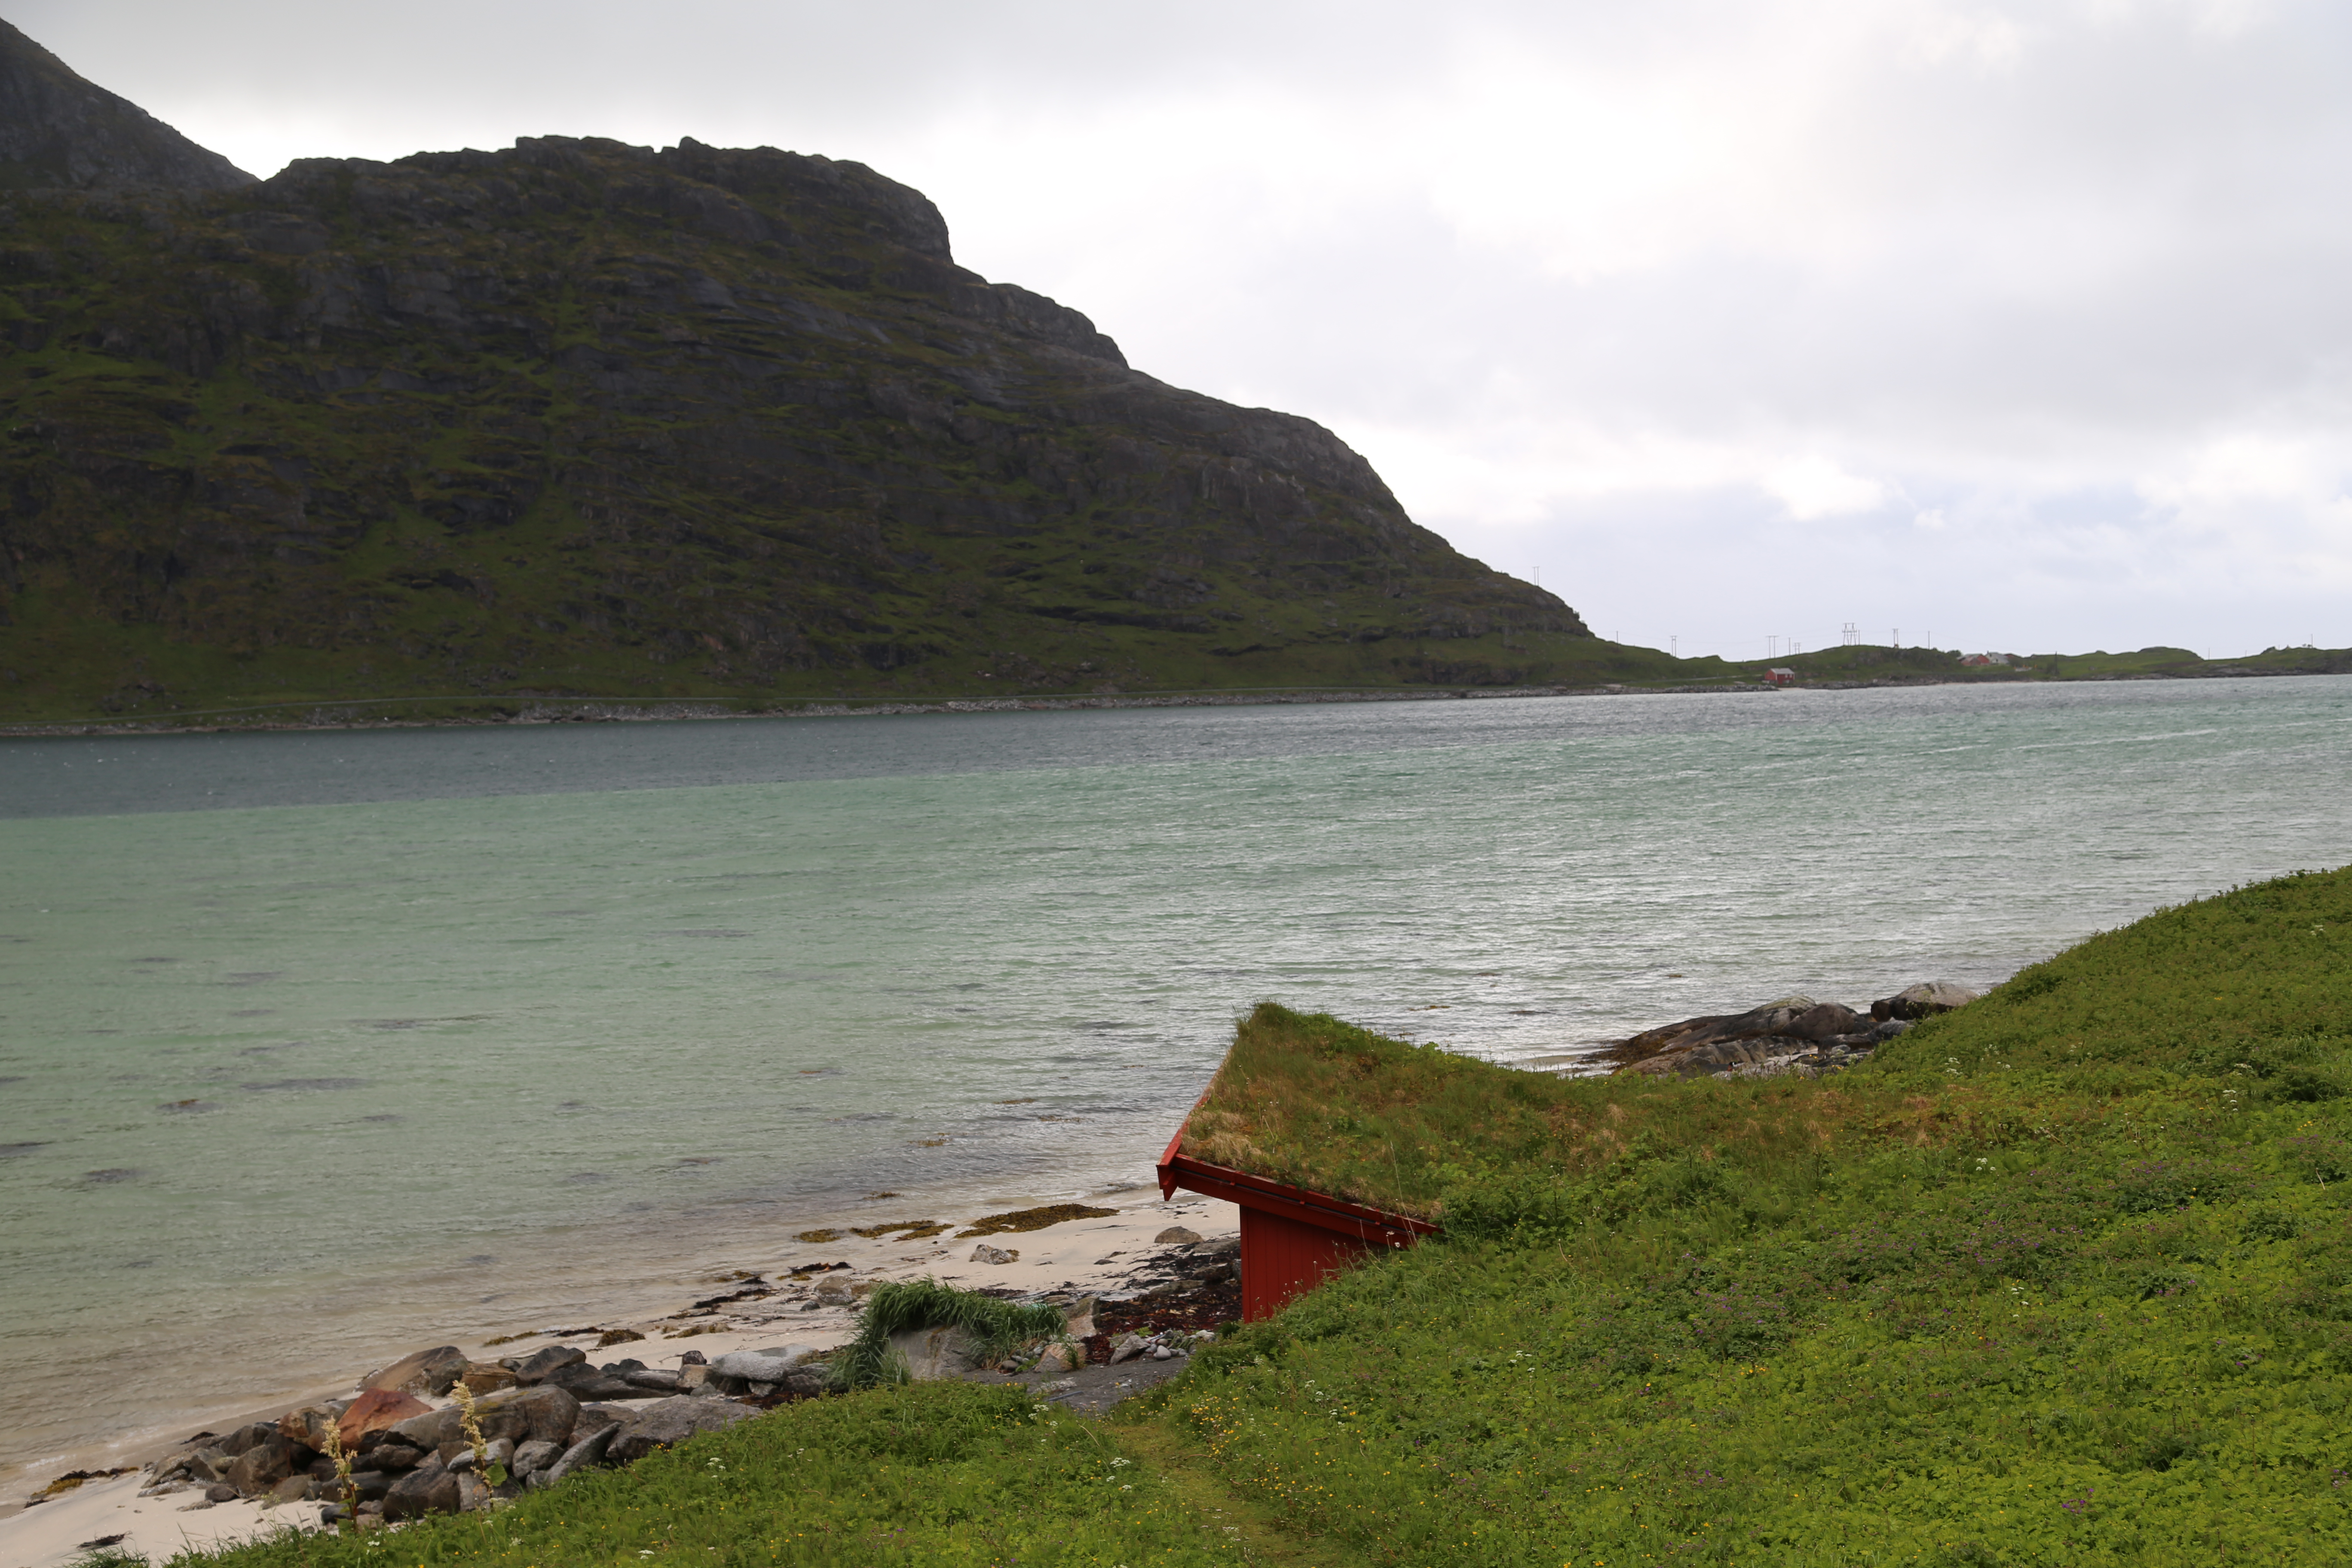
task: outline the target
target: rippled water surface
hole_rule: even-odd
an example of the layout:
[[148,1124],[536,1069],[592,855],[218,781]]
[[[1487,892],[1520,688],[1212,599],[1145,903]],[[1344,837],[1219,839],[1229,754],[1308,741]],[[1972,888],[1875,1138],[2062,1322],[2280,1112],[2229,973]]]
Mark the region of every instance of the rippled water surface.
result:
[[1268,996],[1509,1061],[1553,1055],[1664,1021],[1795,991],[1856,1003],[1926,977],[1985,984],[2094,930],[2233,882],[2346,860],[2352,677],[2267,680],[0,742],[0,1471],[250,1392],[256,1401],[425,1340],[671,1307],[698,1271],[758,1262],[775,1236],[885,1187],[940,1214],[1137,1184],[1247,1006]]

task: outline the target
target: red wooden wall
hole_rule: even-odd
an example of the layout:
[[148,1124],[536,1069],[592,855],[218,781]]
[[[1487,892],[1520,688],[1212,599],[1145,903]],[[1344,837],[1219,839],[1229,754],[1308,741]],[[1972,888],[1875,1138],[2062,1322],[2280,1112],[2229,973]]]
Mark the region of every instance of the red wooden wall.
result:
[[1325,1279],[1353,1265],[1374,1247],[1369,1243],[1319,1226],[1315,1226],[1245,1205],[1240,1211],[1241,1273],[1244,1321],[1255,1321],[1274,1315],[1297,1296],[1320,1285]]

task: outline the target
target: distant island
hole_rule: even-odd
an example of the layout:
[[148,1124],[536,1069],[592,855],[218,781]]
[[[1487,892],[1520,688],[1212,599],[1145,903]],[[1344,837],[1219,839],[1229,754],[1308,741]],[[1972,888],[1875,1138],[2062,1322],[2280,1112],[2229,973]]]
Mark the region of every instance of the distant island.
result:
[[[955,265],[943,217],[924,196],[857,163],[782,152],[550,137],[394,161],[305,159],[259,182],[0,26],[0,726],[364,721],[797,710],[816,704],[1166,700],[1759,684],[1773,661],[1727,663],[1603,641],[1558,596],[1469,559],[1410,519],[1364,458],[1307,418],[1227,405],[1144,375],[1079,311]],[[1801,681],[2041,679],[2352,668],[2346,654],[2288,649],[2219,668],[2179,649],[1964,667],[1958,654],[1845,647],[1780,661]]]

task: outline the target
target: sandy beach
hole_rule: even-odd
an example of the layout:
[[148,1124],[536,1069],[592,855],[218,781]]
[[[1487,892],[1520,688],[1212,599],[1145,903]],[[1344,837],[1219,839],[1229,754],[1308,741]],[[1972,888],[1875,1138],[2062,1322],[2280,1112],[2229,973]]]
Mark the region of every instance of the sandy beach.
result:
[[[966,1289],[1030,1296],[1118,1299],[1133,1293],[1167,1249],[1153,1239],[1171,1226],[1181,1226],[1212,1243],[1238,1235],[1238,1210],[1232,1205],[1181,1194],[1177,1200],[1123,1203],[1109,1214],[960,1240],[955,1233],[987,1216],[969,1215],[945,1233],[920,1240],[854,1235],[855,1219],[839,1221],[829,1242],[781,1237],[764,1256],[752,1256],[737,1281],[681,1287],[677,1306],[667,1314],[635,1321],[553,1323],[491,1343],[451,1341],[476,1361],[523,1355],[551,1345],[574,1345],[597,1362],[633,1357],[653,1367],[674,1368],[689,1350],[712,1359],[731,1351],[792,1344],[832,1348],[852,1338],[861,1286],[929,1277]],[[130,1473],[89,1480],[30,1507],[22,1492],[0,1502],[0,1568],[62,1568],[100,1542],[160,1562],[186,1548],[224,1545],[273,1530],[315,1528],[320,1504],[239,1502],[192,1506],[195,1492],[142,1499],[142,1467],[191,1434],[176,1429],[146,1431],[91,1448],[27,1479],[25,1490],[37,1493],[63,1471],[128,1468]],[[323,1399],[349,1396],[369,1373],[425,1345],[386,1344],[373,1365],[352,1367],[346,1382],[260,1407],[226,1405],[198,1426],[222,1432]],[[1014,1257],[1003,1262],[973,1261],[982,1246]]]

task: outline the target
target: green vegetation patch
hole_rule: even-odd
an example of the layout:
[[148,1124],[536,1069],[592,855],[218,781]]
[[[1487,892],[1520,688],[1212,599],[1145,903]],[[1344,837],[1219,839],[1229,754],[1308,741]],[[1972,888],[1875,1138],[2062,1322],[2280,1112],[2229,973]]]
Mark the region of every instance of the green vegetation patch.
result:
[[1067,1203],[991,1215],[973,1221],[969,1227],[958,1233],[957,1239],[1037,1230],[1077,1219],[1116,1216],[1118,1210]]
[[[950,1223],[929,1220],[889,1223],[870,1226],[852,1227],[851,1234],[871,1239],[878,1239],[897,1234],[903,1241],[926,1239],[941,1234],[951,1228]],[[838,1238],[835,1234],[814,1232],[802,1234],[801,1240],[817,1237],[827,1241]]]
[[1066,1336],[1066,1321],[1057,1308],[1040,1304],[1020,1305],[923,1279],[879,1284],[870,1295],[858,1318],[856,1337],[835,1361],[835,1382],[843,1387],[860,1388],[906,1380],[905,1365],[894,1358],[890,1337],[898,1333],[950,1326],[963,1331],[981,1363],[992,1363],[1027,1342]]
[[183,1561],[246,1568],[350,1568],[476,1563],[518,1568],[670,1565],[938,1565],[1124,1563],[1177,1568],[1244,1560],[1214,1515],[1184,1500],[1152,1467],[1136,1462],[1095,1426],[1043,1405],[1019,1386],[927,1384],[795,1404],[616,1471],[590,1472],[494,1513],[438,1517],[358,1538],[306,1534]]
[[2245,1094],[2313,1100],[2342,1092],[2326,1064],[2352,1044],[2352,872],[2299,873],[2160,911],[2121,930],[2100,933],[2047,962],[2024,969],[1978,1003],[1921,1026],[1880,1053],[1883,1068],[1978,1069],[1997,1063],[2056,1069],[2079,1085],[2094,1081],[2081,1068],[2155,1068],[2241,1079]]
[[1198,1159],[1455,1227],[1468,1207],[1486,1214],[1498,1203],[1550,1202],[1559,1175],[1623,1171],[1616,1163],[1632,1150],[1673,1149],[1692,1180],[1708,1179],[1721,1151],[1736,1146],[1749,1162],[1806,1163],[1845,1140],[1897,1137],[1937,1146],[1969,1136],[1990,1106],[1976,1088],[1957,1085],[1928,1101],[1853,1073],[1815,1087],[1782,1080],[1684,1084],[1635,1079],[1567,1079],[1504,1068],[1440,1049],[1391,1039],[1324,1015],[1300,1015],[1269,1002],[1250,1014],[1206,1095],[1187,1120],[1180,1150]]
[[[2352,980],[2327,911],[2343,909],[2352,873],[2296,876],[2188,905],[2095,940],[1906,1038],[1872,1066],[1818,1082],[1584,1086],[1636,1132],[1600,1163],[1496,1163],[1444,1188],[1444,1237],[1369,1264],[1221,1344],[1123,1419],[1175,1424],[1225,1482],[1362,1563],[2162,1563],[2345,1561],[2352,1551],[2352,1101],[2331,1091],[2352,1059],[2338,1023]],[[1481,1075],[1300,1019],[1259,1018],[1259,1029],[1320,1045],[1281,1091],[1332,1090],[1328,1114],[1405,1127],[1454,1126]],[[2278,1068],[2218,1066],[2280,1037],[2294,1043]],[[1421,1101],[1350,1090],[1349,1084],[1422,1083]],[[1338,1140],[1343,1163],[1363,1156],[1357,1134]],[[1833,1131],[1807,1150],[1789,1128]],[[2217,1010],[2182,1020],[2190,995]]]

